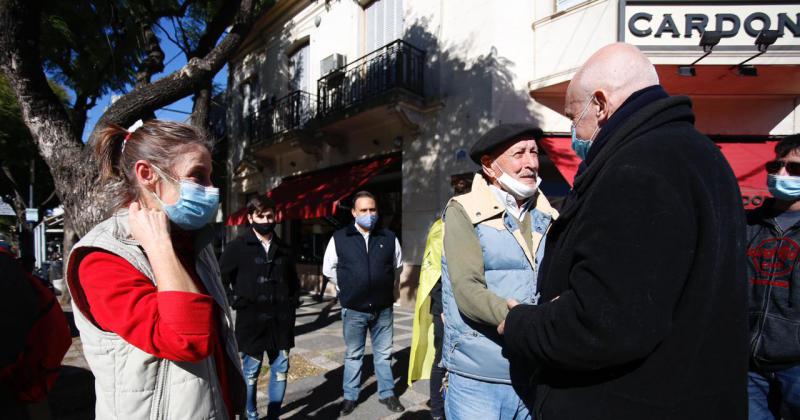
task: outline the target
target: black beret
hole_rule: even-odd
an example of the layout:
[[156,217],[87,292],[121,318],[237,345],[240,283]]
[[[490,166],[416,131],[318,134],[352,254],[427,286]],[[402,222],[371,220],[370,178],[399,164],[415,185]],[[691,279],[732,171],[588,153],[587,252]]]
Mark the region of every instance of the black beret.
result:
[[514,123],[515,124],[501,124],[491,129],[480,138],[471,148],[469,154],[472,160],[479,165],[481,164],[480,159],[483,155],[490,154],[492,150],[503,144],[516,140],[521,137],[529,135],[538,141],[542,136],[542,130],[535,125]]

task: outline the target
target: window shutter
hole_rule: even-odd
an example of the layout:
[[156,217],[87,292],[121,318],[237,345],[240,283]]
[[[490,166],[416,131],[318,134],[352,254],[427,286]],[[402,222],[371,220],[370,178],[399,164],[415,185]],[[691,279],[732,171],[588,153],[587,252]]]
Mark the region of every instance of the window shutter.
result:
[[366,25],[367,31],[366,46],[367,52],[371,52],[393,41],[402,37],[403,31],[403,4],[402,0],[378,0],[371,3],[366,9]]
[[308,91],[310,84],[310,48],[309,44],[306,44],[295,51],[289,58],[289,91],[299,90]]

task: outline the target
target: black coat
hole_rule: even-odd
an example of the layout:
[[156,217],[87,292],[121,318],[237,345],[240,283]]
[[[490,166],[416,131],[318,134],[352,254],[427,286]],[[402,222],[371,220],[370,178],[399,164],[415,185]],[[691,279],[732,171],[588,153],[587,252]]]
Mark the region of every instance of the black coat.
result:
[[637,109],[617,127],[597,156],[575,182],[574,190],[548,234],[540,281],[540,306],[519,305],[506,317],[506,351],[535,369],[536,394],[532,405],[537,419],[745,419],[747,414],[746,376],[748,363],[746,299],[744,213],[736,180],[727,162],[714,143],[694,129],[690,100],[684,97],[668,97]]
[[299,285],[293,255],[288,247],[277,236],[273,236],[268,255],[251,228],[247,232],[230,243],[221,256],[220,265],[223,282],[226,286],[231,307],[237,311],[235,327],[235,331],[240,351],[253,355],[260,355],[267,350],[287,350],[294,346],[294,331],[295,313],[298,301]]

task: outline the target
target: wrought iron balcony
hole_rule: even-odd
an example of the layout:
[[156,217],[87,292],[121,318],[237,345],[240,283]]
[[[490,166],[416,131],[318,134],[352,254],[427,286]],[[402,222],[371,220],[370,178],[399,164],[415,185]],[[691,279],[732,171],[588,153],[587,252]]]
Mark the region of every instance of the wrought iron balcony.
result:
[[423,97],[423,77],[425,52],[402,40],[396,40],[320,78],[317,85],[317,117],[324,117],[382,96],[398,88]]
[[275,135],[305,128],[309,122],[313,119],[315,114],[314,110],[316,102],[314,95],[304,91],[296,90],[277,100],[264,100],[261,105],[255,127],[255,143],[274,137]]

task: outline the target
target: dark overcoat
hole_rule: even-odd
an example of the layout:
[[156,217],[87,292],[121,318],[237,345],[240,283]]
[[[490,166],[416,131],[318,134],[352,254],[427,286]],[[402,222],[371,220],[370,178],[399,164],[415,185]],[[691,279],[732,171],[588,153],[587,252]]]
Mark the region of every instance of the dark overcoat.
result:
[[716,144],[696,130],[689,98],[667,96],[636,110],[619,125],[591,163],[575,181],[574,190],[549,232],[540,280],[541,299],[538,306],[521,305],[511,310],[506,320],[506,351],[535,368],[536,394],[532,404],[535,419],[746,419],[747,410],[748,331],[746,305],[745,223],[743,207],[735,176]]
[[299,285],[293,254],[290,249],[277,235],[273,235],[268,254],[252,229],[228,244],[220,259],[220,266],[223,282],[227,286],[229,302],[232,308],[236,310],[235,332],[240,351],[256,356],[268,350],[287,350],[294,346],[294,333],[295,313],[298,301]]

